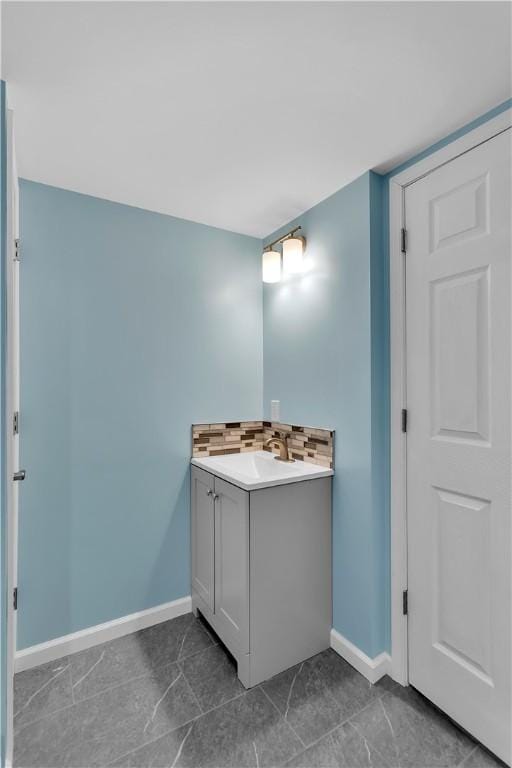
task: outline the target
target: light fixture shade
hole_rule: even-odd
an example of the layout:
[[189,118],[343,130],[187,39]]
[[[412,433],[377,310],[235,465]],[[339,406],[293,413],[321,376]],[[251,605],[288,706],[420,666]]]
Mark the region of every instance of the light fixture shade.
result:
[[303,259],[303,255],[305,240],[301,237],[290,237],[283,241],[283,269],[285,274],[294,274],[302,272],[304,268]]
[[280,252],[273,250],[264,250],[262,257],[262,278],[264,283],[278,283],[281,279],[281,256]]

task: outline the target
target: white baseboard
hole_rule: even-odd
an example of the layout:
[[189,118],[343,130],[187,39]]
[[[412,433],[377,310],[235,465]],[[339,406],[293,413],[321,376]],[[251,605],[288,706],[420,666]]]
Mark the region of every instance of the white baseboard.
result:
[[16,652],[15,659],[15,672],[23,671],[47,662],[53,661],[63,656],[81,651],[97,645],[179,616],[191,612],[191,597],[187,596],[155,607],[132,614],[39,644],[27,648]]
[[335,630],[331,629],[330,644],[335,651],[373,684],[386,674],[390,674],[391,668],[391,659],[390,655],[384,652],[372,659],[352,643]]

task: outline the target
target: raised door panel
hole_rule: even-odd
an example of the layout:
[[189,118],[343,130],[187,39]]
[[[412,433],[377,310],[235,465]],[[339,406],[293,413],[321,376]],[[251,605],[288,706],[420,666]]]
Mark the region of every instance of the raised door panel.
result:
[[440,489],[434,489],[435,497],[433,507],[434,521],[432,597],[433,613],[433,645],[436,650],[444,654],[452,661],[461,666],[463,672],[476,675],[483,681],[492,686],[491,669],[491,609],[490,576],[492,569],[490,541],[491,506],[490,501]]
[[432,326],[431,337],[431,408],[433,437],[440,438],[487,441],[489,436],[489,267],[487,267],[432,281],[430,285],[431,306],[430,313]]
[[430,249],[431,253],[441,248],[462,244],[468,240],[488,233],[489,209],[488,173],[481,176],[456,185],[444,193],[436,197],[430,201]]
[[216,628],[228,647],[235,653],[249,653],[249,493],[215,477],[215,600]]
[[192,467],[191,472],[191,532],[192,554],[192,588],[213,613],[215,609],[214,596],[214,545],[214,503],[213,499],[214,487],[214,476],[196,467]]

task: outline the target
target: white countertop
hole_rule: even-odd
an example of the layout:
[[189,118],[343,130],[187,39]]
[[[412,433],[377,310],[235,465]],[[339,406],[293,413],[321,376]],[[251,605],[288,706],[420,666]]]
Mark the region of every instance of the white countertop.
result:
[[195,458],[191,459],[192,464],[241,488],[248,491],[324,477],[333,476],[334,470],[298,460],[292,463],[287,463],[276,460],[274,454],[267,451],[255,451],[204,458]]

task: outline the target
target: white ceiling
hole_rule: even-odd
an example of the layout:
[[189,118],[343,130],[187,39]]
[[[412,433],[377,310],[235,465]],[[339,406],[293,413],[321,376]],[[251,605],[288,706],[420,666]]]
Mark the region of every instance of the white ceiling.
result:
[[15,114],[19,172],[22,177],[258,236],[266,235],[369,169],[386,170],[511,96],[509,2],[197,2],[3,2],[3,77],[8,81]]

